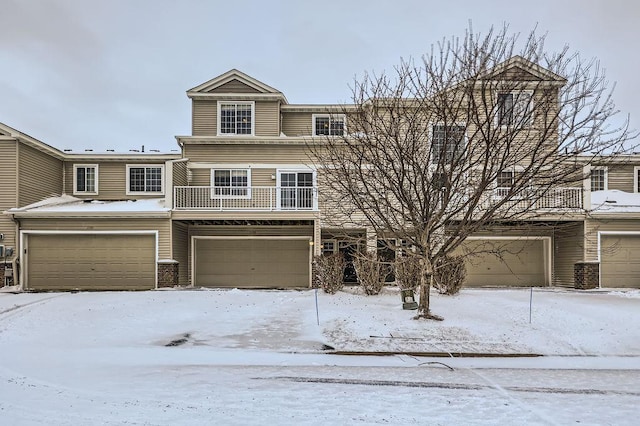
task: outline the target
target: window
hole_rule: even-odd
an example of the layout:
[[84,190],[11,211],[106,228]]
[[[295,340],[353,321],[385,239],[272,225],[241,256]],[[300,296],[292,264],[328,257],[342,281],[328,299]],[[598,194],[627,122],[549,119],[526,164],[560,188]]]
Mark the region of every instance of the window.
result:
[[497,175],[496,182],[496,195],[502,197],[506,196],[511,190],[514,184],[515,174],[513,170],[506,170],[501,172]]
[[343,136],[345,133],[345,123],[346,119],[344,115],[317,115],[313,114],[313,136]]
[[597,167],[591,169],[591,174],[590,178],[591,184],[591,191],[598,191],[607,189],[607,169],[604,167]]
[[218,135],[254,135],[254,102],[218,102]]
[[532,101],[532,91],[519,91],[521,92],[499,93],[497,99],[497,120],[499,126],[509,126],[522,127],[527,126],[531,123]]
[[640,166],[634,166],[634,192],[638,193],[639,191],[640,193]]
[[434,125],[432,128],[432,151],[431,155],[432,163],[438,163],[442,160],[447,163],[459,161],[464,152],[465,146],[465,127],[461,125],[445,126],[447,125]]
[[91,165],[74,165],[73,190],[74,194],[98,194],[98,165],[93,164]]
[[250,198],[250,169],[213,169],[211,178],[214,189],[213,196],[220,196]]
[[315,196],[314,185],[315,177],[313,171],[304,171],[284,170],[278,172],[278,179],[277,186],[279,187],[278,196],[278,206],[282,209],[313,209],[315,206]]
[[163,176],[164,166],[160,165],[127,165],[127,194],[162,194],[164,189],[163,182]]

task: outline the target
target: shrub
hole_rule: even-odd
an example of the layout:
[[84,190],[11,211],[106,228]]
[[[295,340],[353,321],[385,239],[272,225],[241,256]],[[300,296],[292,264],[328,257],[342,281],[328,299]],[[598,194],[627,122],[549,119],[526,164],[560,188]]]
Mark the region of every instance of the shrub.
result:
[[448,256],[437,260],[434,266],[434,279],[436,287],[440,294],[452,295],[457,294],[464,283],[466,276],[466,269],[463,256]]
[[357,254],[353,260],[353,264],[356,271],[359,283],[366,295],[375,295],[379,294],[384,286],[384,280],[389,271],[388,266],[378,260],[376,252],[368,252],[364,254]]
[[325,293],[331,294],[335,294],[343,288],[343,276],[346,263],[344,257],[340,252],[335,254],[314,256],[314,272],[317,285],[323,289]]
[[420,285],[420,276],[422,269],[420,259],[412,256],[398,259],[395,263],[396,284],[400,287],[401,290],[414,290]]

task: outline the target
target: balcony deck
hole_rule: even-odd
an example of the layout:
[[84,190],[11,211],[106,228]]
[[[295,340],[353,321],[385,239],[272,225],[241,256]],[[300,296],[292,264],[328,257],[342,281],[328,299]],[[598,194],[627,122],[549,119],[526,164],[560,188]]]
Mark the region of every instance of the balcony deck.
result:
[[317,187],[306,186],[302,187],[295,186],[243,187],[186,186],[174,187],[174,210],[234,211],[257,212],[274,211],[281,212],[294,211],[318,211]]

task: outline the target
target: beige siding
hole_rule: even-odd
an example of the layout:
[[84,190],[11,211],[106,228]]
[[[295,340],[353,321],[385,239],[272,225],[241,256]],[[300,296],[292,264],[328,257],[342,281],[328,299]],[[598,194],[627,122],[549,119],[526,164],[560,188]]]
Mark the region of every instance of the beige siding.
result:
[[[82,162],[65,162],[65,193],[81,198],[88,198],[104,200],[121,200],[128,199],[159,198],[160,194],[140,195],[127,195],[126,181],[127,167],[128,164],[136,164],[136,161],[116,162],[98,162],[84,161]],[[98,195],[93,195],[73,194],[73,184],[74,164],[98,164]],[[154,164],[152,162],[141,160],[138,164]],[[164,163],[157,163],[164,166]]]
[[585,242],[586,246],[585,251],[585,261],[598,261],[598,245],[597,236],[599,231],[617,231],[622,232],[627,231],[640,232],[640,219],[615,219],[611,220],[588,220],[585,222],[586,232]]
[[282,132],[287,136],[293,137],[294,136],[308,136],[312,134],[312,113],[304,112],[286,112],[282,114]]
[[557,230],[554,237],[554,279],[553,284],[557,286],[574,286],[574,264],[584,261],[584,225],[581,221],[580,223],[573,223],[561,224]]
[[608,167],[607,177],[608,181],[608,190],[618,190],[628,192],[633,192],[634,188],[634,165],[613,165]]
[[184,154],[191,162],[222,163],[260,163],[283,164],[311,164],[307,148],[304,144],[296,145],[262,145],[258,144],[252,145],[206,145],[186,145],[184,149]]
[[244,93],[242,94],[251,93],[261,93],[257,90],[247,85],[236,79],[235,79],[216,87],[208,92],[211,93]]
[[95,219],[84,219],[71,218],[67,219],[21,219],[22,230],[72,231],[128,231],[151,230],[158,230],[158,253],[159,259],[166,259],[171,258],[170,235],[170,229],[171,223],[169,219]]
[[16,207],[16,172],[16,151],[17,143],[14,141],[0,141],[0,233],[4,234],[4,239],[0,241],[0,245],[16,247],[15,224],[7,215],[2,214],[3,211]]
[[58,196],[62,194],[63,190],[63,167],[61,161],[31,147],[21,143],[18,147],[18,206],[22,207],[52,196]]
[[217,102],[214,100],[193,100],[192,105],[192,135],[197,136],[215,136],[217,133]]
[[172,182],[173,186],[184,186],[188,185],[187,161],[180,161],[168,164],[173,164],[173,180]]
[[179,285],[184,286],[189,285],[189,279],[188,275],[189,267],[188,258],[189,244],[188,231],[189,233],[188,225],[180,222],[173,222],[172,227],[173,259],[179,262]]
[[[276,169],[270,168],[266,169],[256,168],[251,168],[251,186],[275,186],[276,180],[270,178],[273,174],[275,177]],[[211,186],[211,169],[207,168],[205,169],[199,168],[197,169],[191,169],[191,175],[192,177],[191,186]]]
[[279,109],[279,102],[273,101],[269,102],[263,101],[255,102],[255,136],[280,136]]

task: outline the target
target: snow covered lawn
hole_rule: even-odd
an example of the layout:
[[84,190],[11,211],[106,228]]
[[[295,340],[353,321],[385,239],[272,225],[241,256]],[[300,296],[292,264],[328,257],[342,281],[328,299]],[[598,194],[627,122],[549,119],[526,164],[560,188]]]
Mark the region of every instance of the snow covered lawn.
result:
[[[403,311],[397,289],[386,289],[381,296],[363,296],[354,288],[333,296],[318,292],[318,316],[314,291],[271,291],[203,290],[139,292],[0,294],[0,424],[318,424],[328,420],[336,424],[554,424],[633,424],[640,395],[640,293],[534,289],[530,319],[530,290],[465,290],[455,298],[432,294],[432,310],[446,319],[442,322],[413,321],[414,311]],[[538,358],[422,358],[403,355],[382,357],[341,356],[324,353],[325,344],[342,351],[390,352],[477,352],[497,354],[537,353],[547,356]]]

